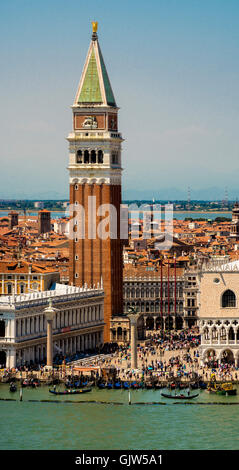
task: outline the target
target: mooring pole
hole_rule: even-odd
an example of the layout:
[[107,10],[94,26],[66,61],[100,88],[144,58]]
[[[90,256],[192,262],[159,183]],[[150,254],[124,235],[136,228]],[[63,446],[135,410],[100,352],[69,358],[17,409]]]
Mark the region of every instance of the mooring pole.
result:
[[131,405],[131,398],[130,389],[128,392],[128,404]]

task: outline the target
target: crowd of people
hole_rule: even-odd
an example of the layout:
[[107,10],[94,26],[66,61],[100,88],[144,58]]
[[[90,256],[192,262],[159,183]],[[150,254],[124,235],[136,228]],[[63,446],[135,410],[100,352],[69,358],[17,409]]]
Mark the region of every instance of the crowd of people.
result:
[[197,327],[190,330],[184,330],[177,332],[170,332],[164,333],[148,331],[147,339],[142,343],[138,344],[137,351],[137,370],[131,369],[131,354],[130,345],[120,347],[106,358],[102,360],[99,356],[90,363],[102,367],[111,367],[116,368],[117,376],[123,380],[140,380],[143,376],[145,381],[155,379],[164,382],[169,380],[178,379],[182,381],[192,381],[200,377],[202,380],[209,381],[213,370],[216,376],[217,380],[238,380],[238,375],[237,368],[232,364],[211,364],[210,361],[206,364],[202,365],[200,359],[199,351],[200,341],[200,337]]
[[[87,358],[87,366],[98,366],[101,368],[115,368],[117,377],[123,380],[155,380],[164,382],[174,378],[182,381],[189,380],[193,380],[197,377],[201,377],[202,380],[209,381],[212,371],[214,372],[217,380],[238,380],[238,369],[234,364],[226,363],[219,364],[213,361],[209,361],[204,365],[200,360],[199,350],[200,342],[200,335],[196,326],[190,330],[172,331],[163,332],[157,331],[148,331],[146,339],[138,344],[137,351],[137,369],[131,369],[131,352],[130,345],[120,346],[114,348],[114,352],[107,354],[100,354]],[[42,376],[44,372],[43,365],[20,367],[16,372],[32,372],[38,369],[38,375]],[[85,365],[85,359],[77,361],[77,365],[81,366]],[[9,373],[5,368],[4,373]]]

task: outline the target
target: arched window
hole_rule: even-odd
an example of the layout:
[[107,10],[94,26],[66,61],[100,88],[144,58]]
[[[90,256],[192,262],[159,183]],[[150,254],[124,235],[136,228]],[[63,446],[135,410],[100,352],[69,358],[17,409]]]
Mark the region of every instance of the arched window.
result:
[[83,163],[82,151],[80,150],[78,150],[77,153],[76,162],[79,163]]
[[236,297],[233,291],[232,291],[228,289],[228,290],[225,291],[222,297],[222,307],[224,308],[231,307],[235,307],[236,305]]
[[94,164],[96,163],[96,154],[95,150],[92,150],[91,153],[91,163]]
[[89,163],[89,152],[90,151],[86,150],[84,152],[84,163],[87,164]]
[[7,292],[9,295],[12,294],[12,284],[7,284]]
[[103,164],[103,152],[104,151],[100,150],[98,152],[98,162],[99,164]]

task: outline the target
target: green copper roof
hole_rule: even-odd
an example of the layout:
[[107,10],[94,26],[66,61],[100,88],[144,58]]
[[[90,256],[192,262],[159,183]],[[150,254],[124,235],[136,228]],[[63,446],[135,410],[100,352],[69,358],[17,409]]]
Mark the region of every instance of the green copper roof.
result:
[[99,54],[101,67],[104,84],[106,97],[107,104],[112,106],[116,106],[115,100],[114,97],[110,83],[106,69],[103,58],[101,52],[100,47],[99,50]]
[[102,103],[102,98],[100,88],[99,76],[98,75],[96,60],[95,55],[93,47],[91,53],[91,54],[86,73],[84,81],[79,98],[78,103]]

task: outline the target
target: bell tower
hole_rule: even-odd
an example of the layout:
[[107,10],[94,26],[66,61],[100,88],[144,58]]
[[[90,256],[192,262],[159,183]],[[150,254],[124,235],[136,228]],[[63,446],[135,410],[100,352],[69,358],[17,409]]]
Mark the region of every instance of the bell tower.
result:
[[[105,323],[104,342],[110,342],[110,316],[122,314],[123,310],[123,272],[122,245],[120,237],[121,173],[121,144],[123,140],[118,130],[118,110],[98,41],[97,30],[97,22],[92,22],[93,31],[90,45],[73,106],[73,131],[68,135],[69,147],[69,164],[70,202],[71,212],[74,216],[70,242],[70,284],[78,286],[88,285],[92,287],[103,282],[105,296],[104,303],[104,317]],[[82,229],[79,234],[79,223]]]

